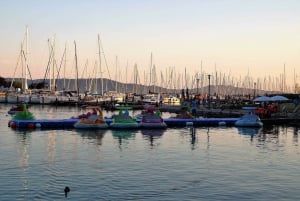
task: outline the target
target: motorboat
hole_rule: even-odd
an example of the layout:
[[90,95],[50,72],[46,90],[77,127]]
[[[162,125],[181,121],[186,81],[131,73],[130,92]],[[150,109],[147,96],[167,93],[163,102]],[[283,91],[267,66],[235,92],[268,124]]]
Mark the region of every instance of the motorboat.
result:
[[101,108],[97,107],[86,107],[92,109],[92,112],[88,113],[90,115],[86,115],[86,116],[81,118],[74,124],[74,128],[81,129],[101,129],[108,128],[108,125],[104,119],[103,114]]
[[246,114],[241,117],[236,121],[234,125],[238,127],[262,127],[263,125],[262,120],[261,122],[260,117],[255,114],[251,112],[248,114]]
[[160,94],[153,93],[149,93],[149,94],[144,95],[142,99],[142,102],[145,104],[156,104],[160,102]]
[[169,95],[169,96],[164,98],[163,100],[163,104],[174,105],[181,105],[181,101],[180,98],[179,98],[175,96]]

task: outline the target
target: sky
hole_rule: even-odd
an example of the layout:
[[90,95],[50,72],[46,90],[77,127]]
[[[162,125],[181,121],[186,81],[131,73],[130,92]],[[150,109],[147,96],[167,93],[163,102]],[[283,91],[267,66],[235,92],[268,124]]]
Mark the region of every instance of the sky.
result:
[[44,78],[49,58],[49,41],[53,42],[55,37],[55,56],[58,66],[62,59],[65,46],[67,47],[67,76],[72,77],[74,73],[75,57],[75,40],[79,75],[88,77],[93,71],[95,62],[99,62],[98,45],[98,33],[100,37],[103,51],[107,62],[107,66],[102,63],[102,75],[107,77],[109,71],[112,78],[123,79],[130,80],[133,74],[133,66],[137,65],[141,81],[148,78],[152,53],[152,63],[156,65],[156,74],[165,73],[173,68],[178,74],[188,72],[191,78],[198,72],[202,71],[208,74],[213,74],[217,71],[237,78],[249,75],[254,79],[268,77],[281,77],[285,71],[287,84],[294,85],[295,81],[300,83],[300,0],[147,0],[54,0],[28,0],[24,1],[12,0],[8,1],[0,1],[0,76],[5,77],[21,76],[21,67],[17,63],[27,26],[29,31],[27,60],[32,79]]

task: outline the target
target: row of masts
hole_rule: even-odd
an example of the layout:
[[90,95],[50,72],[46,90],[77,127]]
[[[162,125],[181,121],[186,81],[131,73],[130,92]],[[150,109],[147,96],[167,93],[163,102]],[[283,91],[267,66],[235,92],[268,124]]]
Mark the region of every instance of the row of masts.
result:
[[[178,71],[175,67],[168,67],[160,71],[158,77],[156,66],[153,61],[153,55],[151,52],[150,57],[150,64],[149,71],[145,69],[142,78],[137,63],[133,64],[133,73],[129,70],[128,61],[124,71],[119,65],[118,56],[116,56],[115,83],[115,91],[120,92],[128,93],[127,84],[124,88],[118,85],[120,83],[133,83],[132,93],[143,93],[152,92],[161,93],[165,90],[176,93],[182,89],[194,89],[196,94],[204,94],[208,92],[204,90],[205,86],[212,85],[216,94],[225,95],[232,95],[238,93],[249,93],[249,90],[260,91],[271,91],[285,93],[297,92],[295,90],[297,83],[297,75],[294,79],[294,87],[286,85],[286,80],[285,63],[283,73],[278,76],[270,75],[260,78],[254,78],[249,73],[245,76],[234,77],[231,73],[227,74],[216,70],[216,63],[214,72],[205,72],[203,69],[203,63],[201,60],[200,71],[189,73],[185,67],[183,73]],[[49,80],[49,90],[57,90],[57,85],[56,80],[61,78],[60,73],[63,65],[63,89],[71,89],[71,88],[66,82],[66,77],[72,77],[77,80],[73,89],[77,91],[88,91],[93,93],[102,94],[108,90],[107,81],[105,87],[103,80],[105,78],[112,81],[110,74],[109,67],[106,60],[102,44],[98,33],[98,61],[95,61],[94,66],[90,74],[88,75],[89,63],[87,59],[83,69],[82,78],[79,77],[79,72],[77,50],[76,43],[74,40],[74,48],[75,52],[74,56],[75,66],[71,68],[71,71],[66,71],[67,61],[67,46],[65,45],[61,61],[59,66],[57,66],[56,57],[55,35],[52,42],[48,39],[49,53],[49,58],[45,73],[44,80]],[[30,74],[28,63],[28,29],[26,26],[25,38],[21,45],[21,50],[13,78],[15,77],[17,67],[21,58],[22,68],[22,77],[25,78],[22,84],[23,91],[28,89],[27,79]],[[79,85],[78,80],[85,77],[88,81],[85,87]],[[66,75],[66,72],[71,72],[74,68],[76,72],[72,75]],[[105,64],[106,70],[103,70],[103,64]],[[128,74],[132,77],[128,80]]]

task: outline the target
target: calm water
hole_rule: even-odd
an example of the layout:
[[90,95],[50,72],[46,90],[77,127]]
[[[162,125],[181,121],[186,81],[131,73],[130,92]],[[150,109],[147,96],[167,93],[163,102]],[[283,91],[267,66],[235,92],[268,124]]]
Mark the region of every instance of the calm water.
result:
[[[68,196],[67,200],[172,200],[300,200],[300,166],[299,131],[292,127],[269,127],[258,130],[217,127],[213,128],[200,127],[194,130],[187,128],[174,128],[161,131],[138,130],[134,131],[111,131],[45,130],[21,131],[15,131],[9,128],[7,124],[10,118],[7,114],[10,105],[0,105],[1,116],[0,120],[0,200],[66,200],[64,193],[65,186],[69,186],[71,190]],[[31,110],[37,118],[68,118],[82,113],[79,108],[65,107],[32,106]]]

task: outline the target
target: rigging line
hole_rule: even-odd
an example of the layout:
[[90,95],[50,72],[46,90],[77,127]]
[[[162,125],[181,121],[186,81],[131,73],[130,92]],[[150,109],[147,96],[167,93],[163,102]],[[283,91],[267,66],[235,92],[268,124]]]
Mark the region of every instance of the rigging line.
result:
[[102,49],[102,53],[104,58],[106,68],[107,68],[109,78],[112,85],[113,85],[112,79],[111,78],[110,73],[107,62],[106,57],[104,51],[103,44],[102,46],[101,41],[99,41],[101,49]]
[[[53,81],[56,82],[57,78],[58,80],[59,74],[59,69],[58,69],[56,60],[54,60],[53,63],[56,68],[57,74],[56,79]],[[54,84],[56,84],[55,82]]]
[[84,79],[85,72],[87,72],[87,68],[89,64],[88,59],[87,59],[85,63],[84,68],[81,74],[81,78]]
[[96,71],[97,64],[96,60],[94,66],[92,73],[89,75],[90,84],[89,82],[89,87],[88,91],[91,92],[92,92],[93,87],[95,91],[96,87],[97,89],[96,85],[96,82],[94,82],[94,78],[95,80],[98,79],[93,76],[93,77],[90,75],[96,75],[97,69]]
[[84,82],[84,79],[86,84],[85,85],[85,89],[87,92],[87,87],[88,89],[87,84],[88,78],[83,75],[87,74],[88,60],[89,59],[87,59],[83,70],[81,76],[81,77],[83,80]]
[[[44,77],[43,82],[45,83],[47,75],[49,75],[47,74],[51,72],[49,72],[50,70],[50,66],[52,59],[53,48],[54,47],[50,46],[51,50],[50,48],[50,55],[47,65]],[[49,43],[49,40],[48,41]]]
[[10,88],[11,88],[13,84],[15,79],[15,75],[17,70],[18,64],[19,66],[20,59],[22,55],[22,52],[23,46],[21,43],[21,50],[19,55],[18,58],[17,62],[13,76],[13,78],[11,82]]
[[64,59],[66,52],[66,47],[62,56],[59,68],[57,70],[57,75],[56,79],[59,79],[60,77],[60,73],[61,69]]
[[30,70],[29,71],[29,67],[27,63],[27,59],[27,58],[24,51],[22,51],[25,61],[26,65],[27,64],[26,67],[28,71],[30,77],[31,83],[32,85],[33,83],[33,81]]
[[78,73],[78,69],[77,56],[76,41],[74,41],[75,51],[75,62],[76,66],[75,64],[76,70],[76,86],[77,94],[79,97],[79,86]]

